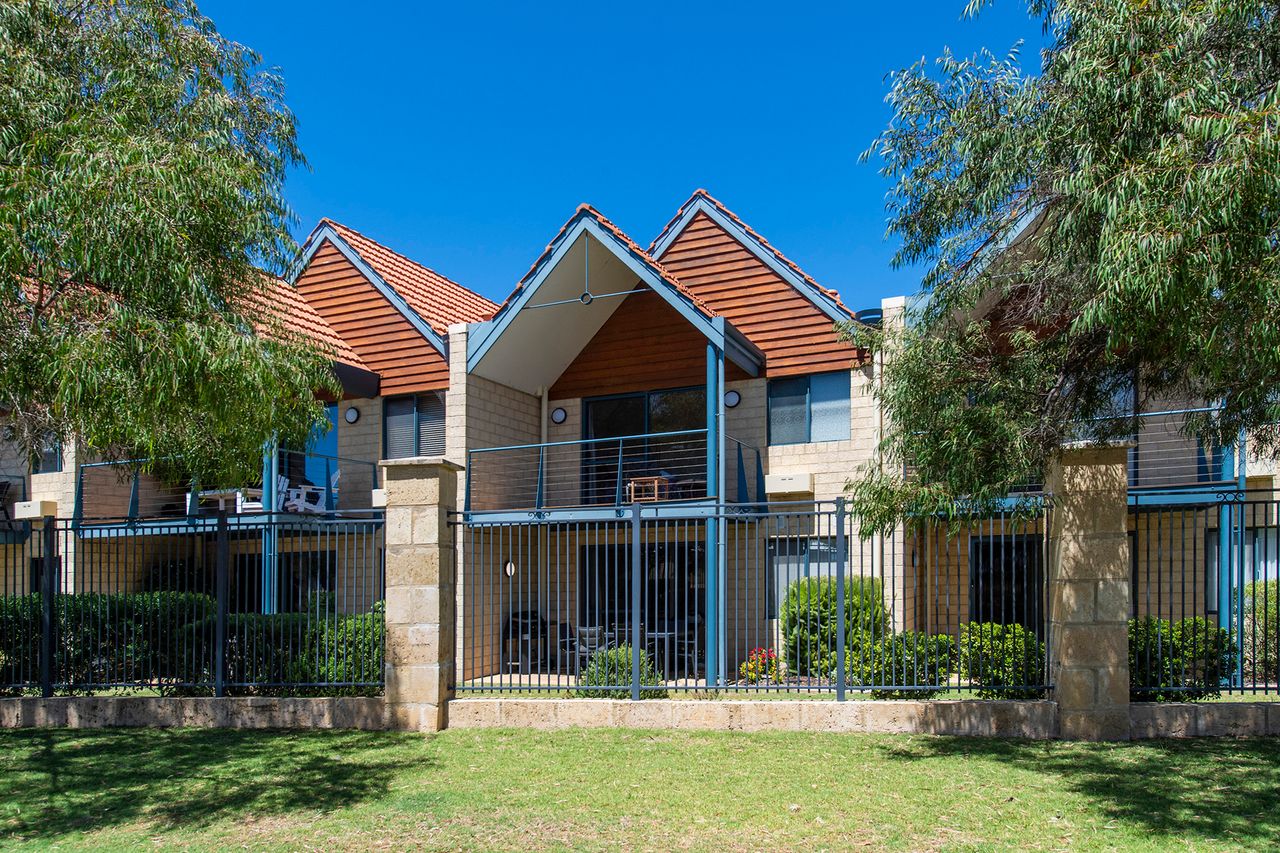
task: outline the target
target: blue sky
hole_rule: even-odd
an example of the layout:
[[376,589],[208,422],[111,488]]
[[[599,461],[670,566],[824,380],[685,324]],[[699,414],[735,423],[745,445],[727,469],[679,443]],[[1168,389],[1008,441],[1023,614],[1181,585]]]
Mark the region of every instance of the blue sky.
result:
[[824,285],[838,288],[853,309],[917,289],[919,271],[891,269],[894,244],[884,238],[884,179],[857,158],[887,121],[885,73],[948,47],[966,55],[984,46],[1001,54],[1024,38],[1024,60],[1036,66],[1040,32],[1019,0],[999,0],[976,20],[961,20],[964,0],[904,4],[700,3],[428,3],[207,0],[200,5],[225,35],[259,50],[266,64],[281,67],[311,169],[295,172],[287,186],[301,240],[321,216],[333,217],[495,300],[504,297],[579,203],[589,201],[645,246],[695,188],[704,186]]

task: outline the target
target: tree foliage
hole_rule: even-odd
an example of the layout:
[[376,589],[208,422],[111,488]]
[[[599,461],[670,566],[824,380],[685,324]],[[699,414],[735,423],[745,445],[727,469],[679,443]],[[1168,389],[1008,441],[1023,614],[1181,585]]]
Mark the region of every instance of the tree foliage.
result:
[[81,441],[105,457],[140,456],[208,483],[260,472],[261,444],[272,435],[300,442],[323,415],[313,392],[332,386],[327,356],[283,329],[272,310],[267,271],[282,272],[296,250],[286,230],[292,215],[282,195],[286,172],[302,161],[279,75],[260,69],[257,54],[222,37],[189,0],[27,0],[0,3],[0,408],[10,437],[32,451],[48,439]]
[[894,184],[887,201],[890,234],[902,240],[896,264],[924,264],[923,294],[904,326],[847,329],[850,338],[881,353],[885,366],[877,392],[890,424],[876,463],[849,486],[864,521],[883,526],[904,515],[982,506],[1038,473],[1065,440],[1112,438],[1132,431],[1132,378],[1138,376],[1138,403],[1221,402],[1221,411],[1189,419],[1189,432],[1223,444],[1248,429],[1253,450],[1274,456],[1280,444],[1280,174],[1280,20],[1280,4],[1223,0],[1030,0],[1029,13],[1044,23],[1047,41],[1037,74],[1024,73],[1018,48],[1002,59],[987,53],[965,60],[948,54],[892,74],[889,99],[895,118],[870,149]]

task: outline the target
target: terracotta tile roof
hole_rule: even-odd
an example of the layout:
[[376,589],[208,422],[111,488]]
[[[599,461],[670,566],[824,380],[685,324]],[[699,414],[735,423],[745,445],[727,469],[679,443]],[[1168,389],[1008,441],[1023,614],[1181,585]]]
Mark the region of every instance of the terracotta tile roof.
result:
[[699,199],[705,200],[742,229],[767,252],[816,289],[830,297],[841,310],[852,317],[854,312],[844,305],[837,291],[823,286],[777,249],[733,212],[703,189],[699,187],[680,208],[649,246],[650,253],[670,231],[693,203]]
[[717,316],[716,312],[700,299],[614,223],[589,204],[585,203],[579,205],[572,217],[565,222],[541,254],[521,279],[499,308],[505,308],[522,290],[524,286],[534,275],[551,253],[558,242],[583,213],[590,216],[602,227],[614,235],[631,251],[654,270],[659,276],[685,297],[705,316],[713,318]]
[[[275,318],[288,330],[315,342],[330,351],[334,360],[367,370],[368,368],[360,357],[315,310],[291,284],[268,274],[262,273],[268,280],[267,288],[261,295],[263,301],[258,304],[259,309]],[[265,325],[258,325],[258,332],[267,332]]]
[[390,287],[394,289],[417,314],[437,332],[444,336],[450,324],[476,322],[490,318],[498,307],[495,303],[436,272],[390,249],[349,227],[326,218],[320,222],[330,225]]

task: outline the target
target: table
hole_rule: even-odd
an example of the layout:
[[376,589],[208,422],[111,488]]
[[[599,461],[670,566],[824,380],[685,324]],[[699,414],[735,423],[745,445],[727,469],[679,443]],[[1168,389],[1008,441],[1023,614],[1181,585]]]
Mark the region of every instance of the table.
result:
[[649,501],[657,501],[666,499],[669,487],[669,482],[666,477],[654,476],[632,478],[627,484],[628,502]]

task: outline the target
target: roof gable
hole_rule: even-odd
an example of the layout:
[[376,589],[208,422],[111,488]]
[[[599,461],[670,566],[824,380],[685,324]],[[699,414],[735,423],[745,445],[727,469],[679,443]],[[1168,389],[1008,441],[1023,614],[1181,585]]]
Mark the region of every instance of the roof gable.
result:
[[823,287],[758,233],[704,189],[698,188],[681,207],[650,245],[649,252],[660,260],[684,231],[700,214],[709,218],[785,281],[835,321],[851,320],[854,315],[842,302],[837,291]]
[[700,190],[683,208],[654,243],[662,252],[662,264],[689,290],[748,337],[767,357],[768,375],[778,376],[846,369],[865,355],[837,336],[836,324],[854,317],[831,292],[820,289],[762,239]]

